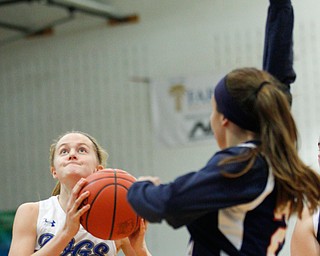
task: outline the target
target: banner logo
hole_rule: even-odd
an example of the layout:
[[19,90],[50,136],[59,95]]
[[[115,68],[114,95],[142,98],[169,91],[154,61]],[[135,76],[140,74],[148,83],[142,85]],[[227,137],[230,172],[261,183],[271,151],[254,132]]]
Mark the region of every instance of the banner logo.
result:
[[186,77],[175,79],[174,78],[161,81],[155,81],[151,83],[152,89],[152,101],[153,124],[155,132],[156,143],[166,146],[180,146],[204,143],[212,143],[214,137],[211,130],[210,123],[210,117],[212,109],[211,100],[214,90],[214,83],[217,79],[212,76],[205,76],[201,77]]

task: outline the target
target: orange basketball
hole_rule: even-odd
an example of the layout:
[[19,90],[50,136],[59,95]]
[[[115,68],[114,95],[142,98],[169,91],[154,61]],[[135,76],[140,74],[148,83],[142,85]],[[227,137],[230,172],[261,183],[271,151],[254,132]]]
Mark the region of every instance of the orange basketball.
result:
[[80,194],[86,191],[90,191],[90,195],[82,204],[90,204],[90,208],[86,213],[81,216],[80,222],[85,229],[94,236],[106,240],[117,240],[127,237],[137,229],[139,225],[140,218],[131,207],[127,200],[127,192],[129,188],[136,180],[136,178],[127,172],[119,169],[104,169],[93,174],[87,177],[88,183],[80,192]]

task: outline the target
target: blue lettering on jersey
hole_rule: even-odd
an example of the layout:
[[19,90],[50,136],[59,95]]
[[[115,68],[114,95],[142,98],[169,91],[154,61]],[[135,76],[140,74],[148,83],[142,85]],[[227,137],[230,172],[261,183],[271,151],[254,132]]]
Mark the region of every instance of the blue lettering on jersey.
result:
[[46,234],[41,235],[38,240],[38,242],[41,248],[54,237],[54,235],[49,233],[44,233]]
[[77,255],[88,256],[93,255],[89,253],[92,252],[92,249],[94,245],[92,241],[86,240],[84,240],[75,245],[73,249],[72,255]]
[[100,243],[95,246],[93,252],[94,250],[95,255],[102,256],[108,253],[110,249],[108,245],[104,243]]
[[[75,239],[73,238],[66,247],[61,254],[61,256],[69,256],[67,255],[74,256],[80,255],[83,256],[102,256],[106,255],[109,251],[110,250],[109,246],[105,243],[100,243],[96,245],[91,241],[89,240],[83,240],[75,244]],[[54,235],[49,233],[44,233],[46,234],[43,234],[39,237],[38,242],[41,248],[54,237]]]

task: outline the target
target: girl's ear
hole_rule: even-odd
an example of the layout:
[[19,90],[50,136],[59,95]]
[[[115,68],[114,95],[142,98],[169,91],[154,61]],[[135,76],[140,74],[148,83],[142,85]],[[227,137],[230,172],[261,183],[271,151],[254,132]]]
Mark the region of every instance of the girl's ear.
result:
[[56,178],[56,171],[54,167],[52,167],[50,168],[53,178]]
[[229,120],[223,115],[222,116],[221,124],[224,128],[225,127],[229,124]]
[[95,172],[98,171],[103,170],[105,168],[101,165],[98,165],[96,169],[95,168]]

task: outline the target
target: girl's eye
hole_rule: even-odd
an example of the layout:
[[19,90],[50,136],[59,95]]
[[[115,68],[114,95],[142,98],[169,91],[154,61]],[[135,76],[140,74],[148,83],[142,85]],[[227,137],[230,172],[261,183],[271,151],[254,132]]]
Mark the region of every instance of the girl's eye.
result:
[[63,155],[67,154],[68,153],[67,149],[62,149],[61,151],[60,149],[60,154]]
[[82,153],[86,153],[88,151],[84,148],[79,148],[79,152]]

